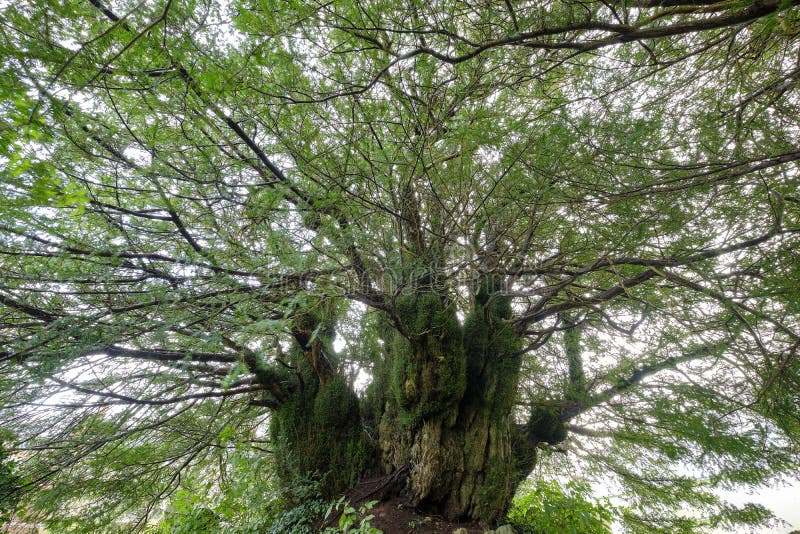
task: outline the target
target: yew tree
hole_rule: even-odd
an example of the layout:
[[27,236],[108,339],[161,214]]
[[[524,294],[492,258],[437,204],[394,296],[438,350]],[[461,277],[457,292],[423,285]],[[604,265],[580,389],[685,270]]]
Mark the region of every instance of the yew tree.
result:
[[289,496],[310,479],[331,499],[367,476],[385,475],[386,496],[399,492],[425,512],[491,524],[502,520],[518,485],[539,465],[604,480],[629,497],[628,528],[651,532],[767,518],[763,509],[727,507],[710,489],[767,483],[797,472],[800,440],[800,145],[800,11],[796,0],[419,1],[415,0],[90,0],[84,3],[20,0],[0,7],[0,173],[0,417],[27,511],[32,517],[76,517],[99,531],[115,520],[143,528],[149,515],[193,479],[213,493],[226,482],[225,450],[246,446]]

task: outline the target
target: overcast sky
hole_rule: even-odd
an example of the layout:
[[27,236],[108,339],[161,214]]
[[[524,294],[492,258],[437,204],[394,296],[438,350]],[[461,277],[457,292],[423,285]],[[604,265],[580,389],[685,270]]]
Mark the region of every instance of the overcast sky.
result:
[[[740,505],[746,502],[755,502],[763,505],[770,509],[779,517],[789,522],[792,525],[778,530],[772,529],[744,530],[740,532],[751,532],[755,534],[784,534],[796,529],[800,529],[800,482],[796,481],[794,485],[769,489],[758,490],[752,494],[740,493],[720,492],[732,502]],[[716,530],[715,533],[722,534],[731,534],[725,530]]]

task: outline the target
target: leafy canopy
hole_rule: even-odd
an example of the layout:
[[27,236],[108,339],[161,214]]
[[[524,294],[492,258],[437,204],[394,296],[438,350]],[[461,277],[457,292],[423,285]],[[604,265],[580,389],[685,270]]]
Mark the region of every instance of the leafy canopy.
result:
[[[460,318],[471,308],[477,280],[498,279],[492,298],[512,302],[507,326],[523,337],[523,377],[515,395],[521,421],[534,409],[566,422],[565,442],[548,447],[590,476],[610,477],[634,504],[625,519],[632,530],[762,521],[766,512],[722,507],[711,488],[761,484],[796,472],[800,431],[800,259],[798,6],[796,0],[729,1],[643,0],[523,2],[183,0],[59,2],[23,0],[1,4],[0,29],[0,422],[18,436],[9,447],[25,477],[28,512],[86,532],[117,521],[138,526],[176,491],[204,479],[212,496],[226,486],[230,447],[263,447],[265,410],[285,398],[286,358],[294,334],[311,313],[333,318],[332,335],[314,328],[306,339],[339,340],[326,348],[337,373],[363,384],[382,355],[383,332],[400,296],[426,283],[445,289]],[[203,477],[192,477],[214,461],[224,466]],[[699,510],[698,521],[674,514],[689,507]]]

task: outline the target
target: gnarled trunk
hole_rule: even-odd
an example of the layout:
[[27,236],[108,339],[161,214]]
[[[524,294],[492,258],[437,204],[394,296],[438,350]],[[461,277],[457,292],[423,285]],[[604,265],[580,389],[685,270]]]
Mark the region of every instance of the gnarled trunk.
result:
[[[381,460],[385,471],[390,472],[405,468],[409,468],[407,490],[414,504],[426,510],[442,514],[453,519],[476,519],[490,524],[501,518],[508,506],[518,483],[532,469],[536,450],[531,446],[525,458],[518,457],[512,445],[526,440],[515,437],[516,429],[509,413],[497,413],[490,397],[484,397],[485,403],[475,402],[463,404],[454,421],[453,415],[427,417],[412,426],[406,426],[397,421],[397,412],[390,408],[384,413],[379,427]],[[490,395],[493,388],[489,386],[483,392]]]
[[407,492],[415,505],[454,519],[474,519],[493,524],[505,513],[518,483],[530,472],[535,461],[535,447],[518,431],[513,412],[519,369],[519,340],[505,320],[509,314],[509,303],[502,299],[487,300],[486,292],[480,292],[475,309],[461,327],[454,313],[436,294],[424,293],[405,297],[398,307],[400,314],[399,330],[388,350],[386,366],[380,381],[384,395],[378,428],[381,463],[386,473],[408,468]]
[[[489,297],[488,287],[477,295],[475,308],[461,325],[452,306],[434,291],[419,291],[399,298],[395,304],[397,316],[383,325],[384,341],[366,410],[360,412],[353,393],[336,377],[321,380],[318,373],[311,372],[291,398],[278,409],[273,419],[273,438],[283,457],[278,462],[285,476],[294,475],[318,477],[329,497],[344,490],[359,471],[378,464],[385,473],[402,473],[406,480],[404,491],[416,507],[454,519],[477,520],[490,525],[503,518],[519,482],[531,471],[535,462],[537,441],[515,423],[514,408],[519,375],[521,342],[508,320],[511,306],[506,298]],[[371,419],[378,442],[371,445],[361,428],[361,418]]]

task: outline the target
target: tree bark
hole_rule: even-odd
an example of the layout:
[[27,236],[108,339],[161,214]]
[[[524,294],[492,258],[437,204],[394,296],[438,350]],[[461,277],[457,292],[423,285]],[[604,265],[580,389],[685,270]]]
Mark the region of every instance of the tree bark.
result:
[[492,289],[487,287],[479,292],[474,309],[461,327],[454,313],[439,296],[417,293],[398,305],[402,334],[398,333],[388,350],[387,365],[379,381],[380,389],[385,392],[378,427],[381,467],[388,473],[408,468],[407,494],[415,506],[454,519],[469,519],[491,524],[503,517],[518,484],[532,469],[535,461],[535,444],[518,431],[513,412],[520,365],[519,355],[520,341],[506,320],[511,314],[508,300],[487,297]]
[[[529,474],[536,461],[536,443],[549,440],[535,436],[537,429],[563,426],[557,415],[532,420],[528,425],[517,425],[514,412],[520,367],[521,342],[510,322],[510,302],[507,298],[489,297],[494,291],[488,285],[478,292],[474,309],[461,325],[452,306],[436,291],[420,291],[400,297],[395,304],[394,329],[388,319],[381,325],[384,353],[378,363],[370,393],[360,406],[355,395],[341,379],[319,372],[314,351],[308,350],[305,376],[289,402],[283,404],[273,416],[273,436],[284,483],[288,485],[308,477],[321,481],[324,494],[332,498],[352,484],[359,473],[378,464],[385,474],[401,474],[406,478],[404,494],[420,509],[456,520],[473,520],[492,525],[504,517],[519,482]],[[373,425],[372,432],[364,432],[361,426],[362,419]],[[377,443],[371,442],[367,435],[377,436]]]

